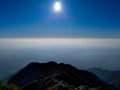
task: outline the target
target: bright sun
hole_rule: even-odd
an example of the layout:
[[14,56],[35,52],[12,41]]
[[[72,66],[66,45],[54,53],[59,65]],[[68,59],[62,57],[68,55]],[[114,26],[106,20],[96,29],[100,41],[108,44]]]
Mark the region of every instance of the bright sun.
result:
[[57,3],[56,1],[54,5],[54,9],[56,12],[60,12],[61,10],[61,3],[57,1]]

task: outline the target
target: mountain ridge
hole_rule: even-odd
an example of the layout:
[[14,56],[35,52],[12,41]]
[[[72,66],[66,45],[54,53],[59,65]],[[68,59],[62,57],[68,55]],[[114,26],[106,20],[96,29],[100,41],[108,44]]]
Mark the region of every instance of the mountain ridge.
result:
[[[45,63],[41,63],[33,62],[29,64],[24,68],[22,69],[9,80],[8,83],[17,85],[20,88],[22,88],[22,90],[70,90],[72,89],[70,88],[75,88],[71,90],[77,90],[75,89],[78,88],[82,86],[87,86],[89,88],[101,88],[99,87],[103,88],[99,90],[116,90],[111,86],[109,85],[103,81],[98,77],[94,74],[89,71],[77,69],[77,68],[69,64],[59,63],[61,64],[59,64],[55,62],[51,61],[52,62]],[[64,88],[65,89],[60,89],[60,88]]]

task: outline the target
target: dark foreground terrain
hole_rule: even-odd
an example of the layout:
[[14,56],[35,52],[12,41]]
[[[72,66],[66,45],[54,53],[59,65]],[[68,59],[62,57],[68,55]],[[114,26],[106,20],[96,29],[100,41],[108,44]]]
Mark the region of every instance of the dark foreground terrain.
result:
[[100,79],[94,74],[88,71],[82,70],[80,70],[76,68],[75,67],[68,64],[64,64],[62,63],[58,64],[55,62],[50,62],[46,63],[31,63],[24,68],[22,69],[12,77],[9,79],[8,84],[13,84],[19,87],[20,89],[25,90],[117,90],[114,87],[109,85]]

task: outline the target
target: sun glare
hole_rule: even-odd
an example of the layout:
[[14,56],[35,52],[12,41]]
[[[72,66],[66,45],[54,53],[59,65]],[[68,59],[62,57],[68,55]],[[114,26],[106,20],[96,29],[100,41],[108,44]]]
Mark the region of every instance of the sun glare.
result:
[[57,3],[56,1],[54,5],[54,9],[56,12],[60,12],[61,10],[61,3],[57,1]]

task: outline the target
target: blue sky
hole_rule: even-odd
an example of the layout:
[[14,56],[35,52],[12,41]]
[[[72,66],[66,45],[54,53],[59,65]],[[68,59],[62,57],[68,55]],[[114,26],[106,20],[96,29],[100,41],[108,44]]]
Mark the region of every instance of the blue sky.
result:
[[62,1],[62,12],[58,13],[55,13],[53,9],[53,5],[56,1],[60,1],[58,0],[0,0],[0,37],[74,37],[93,38],[120,38],[120,1],[118,0],[59,0]]

